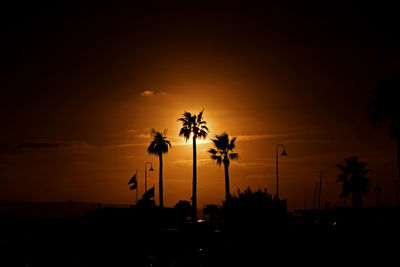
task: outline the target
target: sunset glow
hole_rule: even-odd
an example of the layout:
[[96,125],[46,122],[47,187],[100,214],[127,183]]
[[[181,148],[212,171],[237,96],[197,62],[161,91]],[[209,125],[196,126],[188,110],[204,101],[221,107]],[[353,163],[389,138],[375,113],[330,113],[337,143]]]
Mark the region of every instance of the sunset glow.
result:
[[[209,132],[206,139],[197,139],[198,204],[222,203],[224,196],[224,169],[211,160],[209,151],[216,134],[228,133],[230,137],[237,137],[236,149],[241,158],[230,165],[231,193],[249,187],[266,189],[273,195],[276,189],[276,144],[285,144],[289,156],[279,161],[280,196],[287,200],[290,210],[312,206],[316,182],[322,168],[324,172],[321,202],[339,206],[341,186],[336,180],[338,164],[346,157],[357,156],[375,171],[369,174],[373,182],[382,186],[382,202],[394,204],[395,194],[392,180],[397,177],[396,147],[389,137],[387,126],[372,128],[366,109],[380,80],[391,72],[397,61],[388,59],[398,50],[385,49],[377,50],[385,41],[364,32],[356,35],[351,31],[360,26],[357,20],[344,14],[343,20],[337,21],[335,11],[325,10],[328,14],[326,18],[304,7],[301,11],[245,6],[243,11],[241,6],[183,7],[164,10],[160,7],[153,9],[139,5],[109,13],[106,6],[99,4],[82,11],[58,9],[41,20],[28,16],[14,25],[6,37],[9,52],[4,61],[9,65],[3,72],[1,116],[2,125],[0,150],[1,198],[5,200],[56,201],[75,200],[106,203],[132,203],[136,197],[125,184],[137,169],[139,195],[144,192],[144,162],[152,162],[155,172],[149,173],[149,183],[157,185],[158,158],[146,152],[151,140],[150,130],[165,131],[172,145],[164,157],[165,206],[173,207],[179,200],[190,200],[192,179],[192,137],[187,140],[179,136],[181,122],[177,121],[185,111],[197,114],[203,109]],[[367,203],[374,205],[374,195],[369,195]]]

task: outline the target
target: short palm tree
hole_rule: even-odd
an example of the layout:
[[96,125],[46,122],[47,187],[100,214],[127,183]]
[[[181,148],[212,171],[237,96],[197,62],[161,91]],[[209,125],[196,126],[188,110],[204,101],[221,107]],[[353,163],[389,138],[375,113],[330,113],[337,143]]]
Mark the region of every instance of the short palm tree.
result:
[[229,141],[229,136],[226,132],[221,135],[216,135],[216,138],[212,140],[214,144],[215,148],[211,148],[208,152],[211,153],[211,159],[216,160],[216,162],[220,167],[223,162],[225,174],[225,198],[227,203],[230,198],[229,176],[229,172],[230,160],[237,160],[240,154],[232,152],[235,147],[236,136]]
[[357,157],[351,157],[344,160],[346,164],[339,164],[335,166],[342,172],[338,176],[338,181],[345,181],[343,186],[344,190],[344,195],[351,193],[353,197],[353,208],[362,208],[362,194],[369,194],[369,188],[371,180],[365,176],[372,170],[366,168],[367,163],[363,162],[359,162]]
[[171,147],[171,143],[166,138],[166,130],[162,133],[152,129],[151,132],[152,140],[148,148],[148,153],[158,156],[159,160],[159,191],[160,207],[163,207],[163,159],[162,155],[166,153],[168,153],[169,148]]
[[208,133],[208,129],[206,125],[206,121],[203,120],[203,115],[204,109],[198,115],[194,114],[193,116],[190,112],[184,112],[183,117],[178,119],[178,121],[182,122],[182,127],[180,131],[179,136],[185,137],[186,143],[191,137],[193,141],[193,180],[192,201],[193,215],[192,219],[195,223],[197,220],[197,164],[196,145],[196,141],[199,137],[205,139]]
[[373,101],[368,105],[370,120],[373,126],[379,123],[387,121],[390,123],[390,138],[397,140],[397,154],[398,176],[400,180],[400,106],[398,98],[398,93],[400,89],[400,75],[396,75],[382,81],[379,87],[373,91],[374,97]]
[[348,178],[349,178],[347,173],[342,172],[342,173],[339,174],[338,173],[336,182],[341,182],[342,184],[342,191],[340,195],[340,197],[343,201],[343,205],[345,208],[346,204],[346,199],[350,194],[349,189],[348,191],[348,186],[347,181],[348,183]]
[[380,186],[376,186],[374,189],[376,197],[376,206],[379,207],[380,205],[380,197],[382,189]]

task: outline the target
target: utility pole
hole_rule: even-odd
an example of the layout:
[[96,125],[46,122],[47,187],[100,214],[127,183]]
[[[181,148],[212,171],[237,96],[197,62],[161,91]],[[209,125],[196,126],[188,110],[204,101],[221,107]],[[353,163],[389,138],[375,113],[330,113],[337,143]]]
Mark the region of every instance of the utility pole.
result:
[[320,177],[319,191],[318,204],[318,210],[320,210],[320,203],[321,197],[322,181],[322,170],[321,168]]
[[313,210],[315,210],[316,206],[316,198],[318,185],[316,182],[315,186],[313,198]]

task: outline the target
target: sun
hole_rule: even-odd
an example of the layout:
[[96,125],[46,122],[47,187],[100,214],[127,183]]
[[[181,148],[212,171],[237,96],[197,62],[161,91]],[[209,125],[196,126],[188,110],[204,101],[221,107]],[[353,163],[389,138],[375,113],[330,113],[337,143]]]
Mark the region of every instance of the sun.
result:
[[[205,139],[201,138],[197,138],[196,140],[196,144],[206,144],[211,143],[211,140],[210,140],[206,138]],[[189,139],[189,140],[193,140],[193,132],[191,132]],[[187,144],[192,144],[192,142],[188,141]]]

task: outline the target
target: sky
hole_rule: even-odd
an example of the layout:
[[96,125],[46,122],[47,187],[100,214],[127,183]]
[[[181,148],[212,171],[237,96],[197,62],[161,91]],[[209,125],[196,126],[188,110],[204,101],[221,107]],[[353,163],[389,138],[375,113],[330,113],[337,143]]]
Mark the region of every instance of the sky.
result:
[[211,160],[207,150],[212,147],[210,139],[224,132],[237,139],[236,151],[241,157],[230,166],[231,193],[248,188],[266,188],[270,194],[276,194],[276,144],[285,144],[288,157],[279,157],[279,196],[287,199],[289,209],[312,208],[314,191],[321,169],[323,173],[321,204],[340,205],[341,184],[336,182],[337,164],[344,162],[344,158],[356,156],[371,169],[371,192],[365,200],[366,205],[375,206],[374,186],[382,186],[382,204],[395,204],[395,187],[393,181],[397,174],[395,142],[389,139],[388,125],[383,124],[373,128],[368,119],[367,105],[373,99],[372,90],[378,87],[381,80],[399,71],[399,32],[394,5],[336,2],[324,3],[302,3],[291,1],[272,4],[245,1],[197,2],[137,2],[128,4],[116,1],[61,2],[48,5],[16,3],[2,8],[0,125],[0,200],[53,201],[71,200],[107,203],[135,203],[135,193],[129,190],[128,180],[138,170],[139,194],[144,194],[144,162],[151,161],[156,172],[148,173],[148,184],[158,184],[158,159],[146,151],[151,139],[150,130],[166,131],[172,147],[164,159],[164,204],[171,207],[181,200],[190,200],[192,183],[192,146],[178,136],[180,124],[177,120],[186,111],[197,113],[204,109],[204,117],[210,130],[207,139],[198,143],[198,205],[221,203],[224,198],[224,171]]

